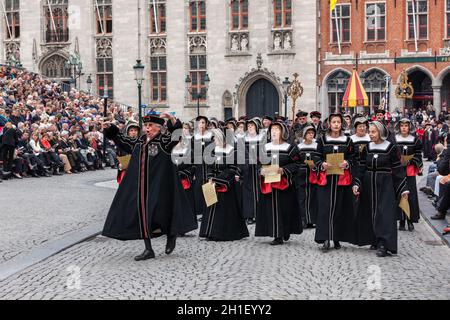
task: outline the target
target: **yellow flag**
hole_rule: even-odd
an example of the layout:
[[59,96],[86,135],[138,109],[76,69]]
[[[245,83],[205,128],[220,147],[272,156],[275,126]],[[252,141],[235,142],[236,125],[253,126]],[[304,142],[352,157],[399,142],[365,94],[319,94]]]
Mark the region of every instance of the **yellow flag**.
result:
[[330,0],[330,11],[333,11],[336,5],[337,0]]

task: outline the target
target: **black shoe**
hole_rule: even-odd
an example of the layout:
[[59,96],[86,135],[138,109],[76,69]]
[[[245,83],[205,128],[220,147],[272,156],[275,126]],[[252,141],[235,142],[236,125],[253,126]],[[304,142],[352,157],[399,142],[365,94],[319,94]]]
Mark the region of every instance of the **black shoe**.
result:
[[305,229],[311,229],[315,228],[315,225],[311,223],[307,223],[309,224],[306,224]]
[[340,241],[334,241],[334,249],[338,250],[342,248],[342,247],[339,242]]
[[402,231],[406,231],[405,225],[405,221],[401,221],[399,222],[399,226],[398,230]]
[[377,250],[376,255],[379,257],[383,257],[390,256],[390,255],[387,251],[387,250],[384,246],[380,246]]
[[370,250],[377,250],[377,246],[375,245],[371,245],[370,248]]
[[290,235],[285,235],[283,238],[284,241],[289,241],[290,237]]
[[176,240],[177,236],[176,235],[174,236],[167,236],[167,240],[165,252],[167,254],[171,254],[175,248],[176,244]]
[[148,259],[155,258],[155,254],[153,250],[151,250],[145,249],[143,253],[135,257],[134,260],[137,261],[147,260]]
[[269,244],[272,245],[281,245],[283,244],[283,240],[280,236],[280,238],[276,238]]
[[330,241],[328,240],[326,240],[323,245],[321,249],[324,252],[326,252],[330,250]]
[[408,231],[412,231],[411,232],[414,230],[414,226],[413,223],[408,221]]
[[433,216],[431,216],[431,219],[436,220],[445,220],[445,218],[446,214],[438,212],[439,213],[437,213]]

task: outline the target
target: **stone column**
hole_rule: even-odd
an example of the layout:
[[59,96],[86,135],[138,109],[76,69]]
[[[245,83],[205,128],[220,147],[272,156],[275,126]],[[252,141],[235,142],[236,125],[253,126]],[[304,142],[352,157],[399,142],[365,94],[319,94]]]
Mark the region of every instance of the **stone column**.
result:
[[438,117],[441,111],[441,107],[442,103],[441,98],[441,86],[432,86],[433,92],[433,105],[436,111],[436,117]]

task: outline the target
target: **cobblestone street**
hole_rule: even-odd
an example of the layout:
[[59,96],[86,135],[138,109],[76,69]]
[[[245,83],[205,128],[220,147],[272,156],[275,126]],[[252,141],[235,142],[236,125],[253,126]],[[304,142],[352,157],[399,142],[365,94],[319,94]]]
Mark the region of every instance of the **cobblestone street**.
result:
[[[313,240],[314,230],[306,230],[302,235],[292,237],[288,244],[277,247],[269,246],[269,238],[251,238],[234,242],[212,242],[199,239],[194,232],[178,239],[174,253],[168,256],[164,254],[165,236],[152,241],[158,258],[137,263],[132,258],[143,250],[143,243],[139,241],[122,242],[98,236],[87,241],[82,242],[25,269],[0,282],[0,299],[450,299],[450,250],[422,219],[414,232],[401,232],[399,236],[399,255],[387,258],[376,258],[374,251],[345,244],[342,250],[323,254]],[[42,190],[42,184],[25,181],[13,181],[17,194],[23,193],[25,207],[32,202],[26,201],[25,194],[34,194],[37,199],[44,199],[41,194],[50,195],[48,199],[60,199],[65,195],[79,205],[69,210],[61,208],[56,200],[47,201],[47,210],[31,210],[17,211],[18,204],[8,204],[7,214],[9,223],[1,225],[9,231],[1,233],[2,255],[4,260],[26,252],[32,247],[50,239],[104,218],[114,193],[114,183],[94,184],[111,178],[111,171],[82,175],[78,178],[62,176],[54,189]],[[249,231],[254,234],[254,226]]]

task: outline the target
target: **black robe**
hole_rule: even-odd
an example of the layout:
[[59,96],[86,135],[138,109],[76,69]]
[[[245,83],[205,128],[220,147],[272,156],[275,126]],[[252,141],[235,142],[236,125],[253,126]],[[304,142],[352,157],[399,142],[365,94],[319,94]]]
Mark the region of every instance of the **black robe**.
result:
[[236,156],[237,152],[235,146],[227,145],[227,148],[215,148],[213,153],[214,163],[208,166],[207,178],[212,180],[216,185],[218,202],[208,207],[202,218],[199,236],[218,241],[228,241],[237,240],[250,236],[242,213],[242,209],[239,199],[241,195],[239,186],[240,182],[236,180],[235,176],[241,177],[241,171],[236,163]]
[[313,161],[319,157],[317,150],[317,142],[315,141],[309,145],[302,143],[297,146],[299,150],[299,169],[295,179],[295,184],[297,192],[297,199],[299,204],[301,219],[307,224],[316,224],[318,207],[317,190],[317,185],[310,183],[310,177],[312,169],[310,167],[305,161]]
[[429,129],[424,132],[423,140],[423,144],[424,158],[425,158],[429,160],[434,160],[435,158],[434,146],[436,143],[437,138],[434,130],[433,129]]
[[270,193],[262,193],[262,186],[264,182],[264,177],[260,177],[259,199],[256,219],[255,236],[268,236],[276,238],[286,237],[292,234],[301,234],[303,231],[299,207],[296,195],[294,180],[299,168],[299,152],[297,146],[286,143],[279,145],[269,143],[264,146],[263,152],[268,159],[272,159],[272,164],[277,164],[284,170],[283,178],[288,187],[283,190],[273,188]]
[[155,230],[162,234],[175,235],[190,231],[191,223],[186,224],[185,219],[189,216],[185,214],[186,198],[178,178],[177,167],[171,162],[171,151],[178,141],[171,141],[171,132],[181,127],[181,123],[178,119],[174,126],[169,120],[167,133],[158,135],[148,142],[145,135],[138,139],[132,139],[119,133],[118,127],[112,126],[106,130],[118,147],[132,154],[127,173],[119,186],[106,219],[102,235],[120,240],[133,240],[150,238]]
[[[317,194],[320,201],[320,206],[318,206],[318,212],[315,237],[316,243],[322,243],[327,240],[341,241],[353,243],[356,237],[354,207],[353,203],[354,199],[351,183],[347,186],[338,185],[341,175],[326,175],[327,182],[325,186],[318,186]],[[349,165],[348,172],[352,172],[353,168],[354,154],[354,147],[351,138],[342,134],[339,138],[331,138],[327,133],[318,140],[317,150],[319,154],[319,158],[316,162],[316,166],[321,173],[322,171],[322,163],[326,161],[326,154],[343,153],[345,159]]]
[[[366,164],[364,155],[366,151],[367,146],[371,141],[369,136],[367,133],[364,137],[360,137],[355,134],[351,136],[352,141],[354,146],[355,152],[353,173],[353,174],[358,176],[359,172],[364,172]],[[358,197],[354,202],[354,212],[357,213],[359,209],[358,209],[360,202]]]
[[258,151],[264,142],[264,135],[258,135],[254,137],[247,136],[240,143],[244,143],[245,151],[245,164],[240,166],[243,174],[242,195],[242,205],[244,218],[249,219],[255,219],[257,214],[257,207],[259,196],[259,187],[260,183],[258,159]]
[[202,186],[204,184],[207,182],[207,166],[203,158],[204,153],[206,148],[213,142],[213,137],[211,132],[207,131],[203,136],[197,133],[192,138],[191,146],[193,163],[195,166],[194,196],[195,198],[195,211],[196,215],[203,215],[206,211],[206,206],[203,195]]
[[359,186],[360,196],[360,204],[357,216],[357,241],[354,243],[361,246],[366,245],[377,245],[383,243],[388,251],[395,253],[397,252],[397,227],[396,223],[397,217],[398,200],[402,192],[407,191],[407,187],[404,169],[401,165],[398,151],[394,144],[386,140],[380,144],[370,143],[364,152],[363,158],[365,159],[365,169],[354,176],[353,185]]
[[[396,135],[395,138],[399,154],[405,156],[413,156],[413,158],[408,162],[408,166],[413,166],[417,170],[422,170],[423,166],[422,155],[422,143],[416,136],[410,135],[404,139],[401,135]],[[420,220],[420,213],[416,179],[415,175],[408,176],[407,174],[406,165],[405,167],[405,174],[407,183],[407,187],[410,193],[409,192],[408,200],[410,208],[410,221],[416,223]],[[407,218],[403,211],[398,207],[398,219],[404,222]]]

